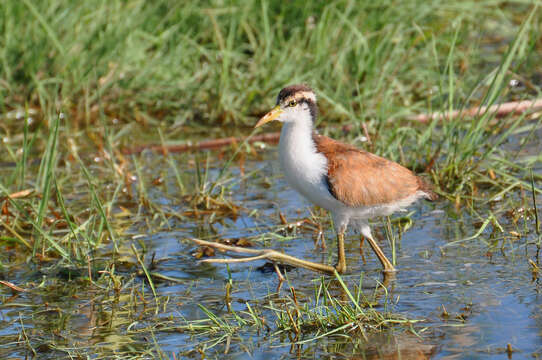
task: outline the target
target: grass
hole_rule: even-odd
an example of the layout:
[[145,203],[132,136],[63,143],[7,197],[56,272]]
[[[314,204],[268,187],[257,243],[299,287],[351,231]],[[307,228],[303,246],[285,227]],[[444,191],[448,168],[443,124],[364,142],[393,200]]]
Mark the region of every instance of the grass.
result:
[[[288,83],[306,81],[319,90],[326,119],[340,122],[397,119],[429,107],[437,109],[479,102],[468,94],[490,72],[504,46],[512,41],[516,28],[530,9],[528,2],[464,1],[460,3],[387,0],[376,5],[370,2],[338,1],[327,3],[282,6],[275,2],[233,1],[222,6],[210,2],[206,3],[169,5],[165,2],[148,3],[143,1],[84,2],[51,0],[46,2],[7,1],[2,9],[1,26],[5,33],[1,41],[1,108],[6,112],[29,104],[31,108],[50,109],[62,104],[70,115],[70,122],[75,129],[96,122],[100,114],[130,122],[135,121],[152,126],[165,119],[170,123],[195,127],[202,124],[253,124],[253,115],[266,111],[279,89]],[[530,28],[529,40],[520,43],[528,66],[540,61],[539,56],[533,49],[538,29]],[[26,15],[33,20],[22,24],[16,20]],[[493,36],[495,24],[499,24],[500,32]],[[441,78],[443,74],[452,75],[450,79]]]
[[[249,326],[267,332],[269,337],[288,338],[286,345],[294,344],[299,345],[314,342],[326,337],[348,333],[352,342],[368,342],[367,333],[393,328],[411,329],[417,320],[408,319],[400,315],[374,309],[375,299],[369,300],[362,292],[362,276],[359,280],[354,297],[337,273],[335,279],[328,282],[323,277],[314,283],[313,301],[301,303],[294,287],[290,287],[290,295],[276,303],[269,299],[267,304],[256,304],[255,309],[247,302],[247,310],[239,313],[232,311],[226,316],[219,317],[205,307],[199,306],[208,318],[195,321],[188,321],[180,328],[201,334],[213,334],[209,342],[214,346],[235,337]],[[274,324],[262,314],[262,305],[269,312],[275,316]],[[374,292],[375,298],[382,297],[383,288],[378,285]],[[349,301],[339,300],[341,294],[349,296]],[[335,287],[339,284],[339,292]]]
[[[524,156],[522,151],[540,130],[541,120],[528,114],[497,119],[488,113],[474,117],[420,125],[407,121],[408,115],[464,108],[540,96],[540,10],[528,1],[423,1],[419,0],[371,2],[337,1],[301,4],[260,1],[173,3],[165,1],[6,1],[0,7],[0,232],[0,275],[29,291],[20,296],[47,298],[59,292],[66,296],[56,300],[58,316],[51,321],[47,301],[38,300],[23,317],[9,317],[21,332],[5,343],[23,346],[29,355],[51,351],[83,357],[97,349],[57,338],[74,315],[61,311],[63,300],[79,298],[100,308],[100,319],[89,325],[105,337],[115,327],[123,331],[122,346],[109,339],[100,356],[166,358],[164,334],[176,332],[189,334],[182,340],[191,345],[191,335],[205,339],[203,347],[186,349],[185,356],[196,356],[249,346],[243,337],[269,331],[271,339],[289,339],[288,344],[300,345],[332,337],[367,341],[371,332],[402,329],[418,332],[411,319],[376,306],[383,298],[368,299],[355,279],[316,280],[313,293],[305,288],[248,300],[242,310],[223,311],[213,303],[200,304],[198,319],[188,318],[161,289],[164,283],[180,284],[186,292],[178,303],[190,303],[192,283],[154,270],[160,262],[146,236],[187,226],[197,236],[219,239],[242,213],[256,219],[259,212],[244,208],[242,187],[256,179],[266,186],[256,170],[244,173],[244,160],[260,160],[256,150],[245,142],[220,151],[158,157],[146,153],[127,156],[120,149],[149,141],[166,143],[224,136],[239,131],[246,136],[256,117],[270,108],[278,90],[286,84],[306,81],[318,91],[321,114],[320,131],[355,143],[364,133],[361,123],[366,125],[371,141],[360,145],[421,172],[425,170],[445,200],[455,204],[458,219],[466,212],[481,225],[440,250],[444,251],[477,240],[488,253],[502,249],[515,251],[535,244],[540,252],[539,198],[540,156]],[[267,235],[257,225],[249,240],[286,243],[294,238],[285,225],[269,226]],[[388,219],[385,228],[395,260],[401,237],[394,234],[397,223],[411,223],[410,214],[403,219]],[[534,240],[518,246],[507,234],[511,231]],[[53,324],[51,333],[40,334],[29,330],[37,324]],[[529,257],[534,275],[541,266]],[[510,85],[510,79],[520,80],[520,90]],[[340,125],[348,125],[353,130],[345,136]],[[7,294],[0,288],[4,305],[9,303]],[[496,209],[489,206],[497,201],[503,205]],[[235,285],[230,276],[228,294]],[[28,189],[24,196],[12,195]]]

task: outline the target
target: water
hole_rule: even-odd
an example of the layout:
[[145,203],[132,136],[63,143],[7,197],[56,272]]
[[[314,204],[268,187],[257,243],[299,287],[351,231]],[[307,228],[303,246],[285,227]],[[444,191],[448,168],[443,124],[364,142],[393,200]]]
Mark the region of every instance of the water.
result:
[[[542,358],[542,287],[540,278],[534,279],[528,260],[538,261],[533,230],[519,238],[509,233],[525,222],[532,227],[532,218],[520,219],[517,226],[504,215],[512,204],[520,204],[520,193],[514,194],[513,199],[485,205],[476,212],[487,217],[489,208],[496,214],[505,229],[504,234],[488,226],[479,238],[461,241],[476,233],[480,227],[480,221],[463,208],[456,209],[447,199],[432,203],[421,202],[412,207],[412,227],[402,234],[397,244],[397,275],[388,285],[388,297],[379,296],[377,306],[419,321],[414,328],[420,336],[401,329],[369,334],[369,341],[352,341],[340,336],[331,336],[297,346],[286,336],[273,336],[274,313],[263,305],[290,295],[289,285],[295,288],[301,302],[310,301],[319,276],[304,269],[295,269],[287,273],[289,283],[276,295],[277,279],[273,272],[263,273],[257,269],[263,262],[230,265],[232,282],[231,311],[246,312],[248,302],[269,321],[271,332],[259,331],[249,327],[236,331],[229,344],[217,334],[175,330],[179,324],[207,318],[199,304],[219,317],[229,315],[225,289],[229,275],[225,265],[200,264],[192,255],[197,249],[188,237],[231,238],[249,237],[255,247],[270,247],[304,259],[333,263],[335,256],[334,233],[325,214],[318,211],[327,242],[327,250],[314,248],[314,231],[298,228],[294,240],[272,237],[280,224],[279,211],[291,222],[311,217],[312,206],[287,186],[279,174],[275,151],[269,151],[261,161],[247,161],[244,165],[245,174],[255,172],[232,187],[230,196],[235,204],[243,208],[237,216],[218,217],[209,223],[209,218],[147,217],[151,225],[136,214],[136,207],[127,218],[123,244],[117,272],[125,284],[118,298],[74,275],[52,268],[49,272],[29,265],[12,250],[13,267],[2,275],[6,280],[25,283],[36,290],[14,295],[5,288],[0,288],[0,357],[15,358],[29,354],[26,337],[40,358],[59,358],[68,354],[101,353],[127,357],[160,348],[170,358],[173,353],[192,358],[202,358],[199,349],[211,358],[252,359],[321,358],[424,358],[445,359]],[[145,154],[140,160],[148,184],[158,173],[164,174],[165,186],[154,187],[148,192],[151,202],[179,214],[188,209],[179,197],[173,173],[159,155]],[[348,271],[343,279],[352,288],[363,275],[364,292],[371,294],[382,277],[379,263],[366,244],[364,255],[367,261],[363,263],[359,249],[359,237],[350,231],[346,243]],[[130,242],[145,246],[148,254],[155,254],[153,272],[176,278],[176,282],[154,280],[161,306],[153,306],[153,295],[130,250]],[[385,221],[378,221],[371,226],[391,259],[391,251],[385,235]],[[191,155],[175,156],[180,168],[192,173],[193,167],[187,165]],[[234,179],[240,178],[239,168],[233,167]],[[277,233],[283,236],[292,234],[282,230]],[[399,228],[393,227],[395,236],[399,236]],[[508,343],[514,352],[507,354]],[[139,299],[148,299],[146,307]],[[213,168],[211,175],[216,176],[218,170]],[[315,334],[305,334],[306,340]]]

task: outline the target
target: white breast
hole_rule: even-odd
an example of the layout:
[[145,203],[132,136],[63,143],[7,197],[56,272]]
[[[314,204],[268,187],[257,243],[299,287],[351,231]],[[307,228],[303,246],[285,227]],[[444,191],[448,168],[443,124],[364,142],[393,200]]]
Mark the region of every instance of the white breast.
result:
[[312,124],[307,124],[302,122],[284,123],[281,133],[279,148],[279,155],[280,163],[286,179],[290,186],[296,190],[310,201],[323,208],[330,210],[334,210],[339,203],[328,191],[326,180],[327,170],[327,160],[323,154],[317,152],[315,145],[312,139]]

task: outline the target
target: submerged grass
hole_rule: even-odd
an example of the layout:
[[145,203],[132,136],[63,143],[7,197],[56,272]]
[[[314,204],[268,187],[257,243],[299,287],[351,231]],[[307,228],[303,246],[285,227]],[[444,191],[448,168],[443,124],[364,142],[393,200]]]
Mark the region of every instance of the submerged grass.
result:
[[[362,276],[356,288],[355,298],[337,273],[335,279],[327,280],[323,277],[314,281],[314,292],[311,300],[300,300],[294,287],[290,287],[289,295],[277,298],[276,295],[270,295],[251,304],[246,302],[246,311],[237,312],[230,309],[227,314],[217,315],[203,305],[198,305],[207,318],[184,322],[180,325],[172,323],[165,326],[170,330],[179,329],[208,339],[200,342],[201,351],[208,351],[220,344],[225,344],[225,353],[229,352],[230,343],[243,343],[243,334],[251,328],[258,332],[264,332],[268,340],[279,346],[296,346],[318,341],[320,339],[333,336],[338,336],[354,345],[368,342],[367,334],[392,329],[399,331],[411,331],[415,333],[413,325],[420,320],[409,319],[401,315],[375,309],[373,305],[378,303],[378,298],[386,295],[384,286],[378,284],[373,294],[374,298],[369,299],[362,291]],[[274,320],[268,318],[269,314],[274,314]],[[349,300],[344,300],[342,296],[347,296]]]
[[[382,1],[340,1],[286,4],[267,1],[196,2],[92,1],[83,2],[52,0],[40,2],[6,0],[0,8],[0,138],[0,247],[0,277],[17,282],[31,299],[54,293],[60,288],[76,298],[81,288],[87,305],[100,307],[101,320],[92,319],[101,336],[117,327],[123,331],[130,345],[116,344],[102,354],[125,358],[141,356],[166,357],[159,336],[176,331],[205,339],[201,346],[186,351],[187,356],[202,356],[220,343],[222,353],[243,343],[242,335],[267,332],[276,342],[300,345],[334,335],[353,341],[367,341],[369,332],[403,328],[415,332],[414,321],[377,305],[388,301],[380,286],[374,299],[367,299],[361,285],[340,278],[318,280],[304,302],[292,286],[289,293],[268,294],[264,301],[247,301],[243,311],[218,311],[207,304],[199,304],[200,318],[191,320],[172,316],[170,298],[160,292],[161,281],[184,284],[188,281],[155,272],[155,253],[139,236],[175,227],[179,222],[209,229],[206,236],[219,238],[227,218],[233,222],[241,212],[257,218],[257,212],[246,209],[233,188],[259,171],[244,173],[243,159],[259,156],[246,140],[233,149],[180,157],[167,153],[157,161],[147,161],[148,152],[127,157],[120,149],[151,138],[166,144],[195,137],[225,136],[228,127],[247,125],[270,106],[278,89],[289,83],[306,81],[319,92],[322,132],[356,141],[367,136],[365,147],[417,170],[427,172],[443,197],[455,203],[458,218],[465,211],[480,223],[475,232],[448,244],[441,250],[479,240],[488,252],[537,245],[540,252],[539,198],[540,156],[524,156],[520,150],[541,130],[541,121],[528,114],[498,119],[489,113],[454,120],[434,121],[424,127],[403,121],[409,115],[423,111],[434,112],[540,96],[540,10],[527,1]],[[70,341],[28,331],[29,320],[17,318],[22,332],[12,343],[26,347],[29,354],[56,350],[72,356],[89,354],[98,349],[92,344],[75,351]],[[256,240],[289,241],[299,228],[285,222],[270,228],[271,236],[257,235]],[[396,223],[410,225],[408,217],[387,221],[385,229],[395,261],[399,237],[394,234]],[[521,236],[537,233],[537,243],[518,244],[509,239],[512,231]],[[336,122],[353,129],[348,135],[324,124]],[[522,145],[511,151],[508,143],[525,135]],[[44,276],[40,283],[27,273],[26,266]],[[524,86],[519,93],[508,80],[517,78]],[[31,307],[39,319],[51,310]],[[540,267],[538,258],[530,260],[534,275]],[[9,296],[1,292],[3,304],[10,304]],[[504,204],[496,209],[486,207],[497,202]],[[322,235],[321,225],[310,230]],[[159,202],[153,192],[164,193]],[[155,320],[164,313],[171,318]]]

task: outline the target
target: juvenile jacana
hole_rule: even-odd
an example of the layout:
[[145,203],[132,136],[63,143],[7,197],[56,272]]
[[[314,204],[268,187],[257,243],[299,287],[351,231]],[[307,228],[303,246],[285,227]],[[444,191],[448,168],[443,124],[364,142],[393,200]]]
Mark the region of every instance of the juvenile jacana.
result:
[[314,204],[331,212],[337,233],[338,253],[338,263],[333,266],[303,260],[272,250],[242,249],[199,240],[195,242],[229,251],[253,254],[255,256],[238,259],[209,259],[205,261],[227,263],[267,259],[275,262],[284,263],[326,273],[342,273],[346,270],[344,234],[350,221],[354,222],[363,236],[367,239],[382,265],[385,272],[392,272],[396,270],[372,236],[368,220],[375,217],[389,215],[404,208],[421,198],[435,201],[436,195],[429,185],[406,168],[394,162],[316,133],[314,127],[317,114],[316,94],[307,85],[294,85],[283,88],[279,93],[276,106],[256,123],[258,127],[275,120],[283,123],[279,145],[279,159],[285,177],[289,185]]

